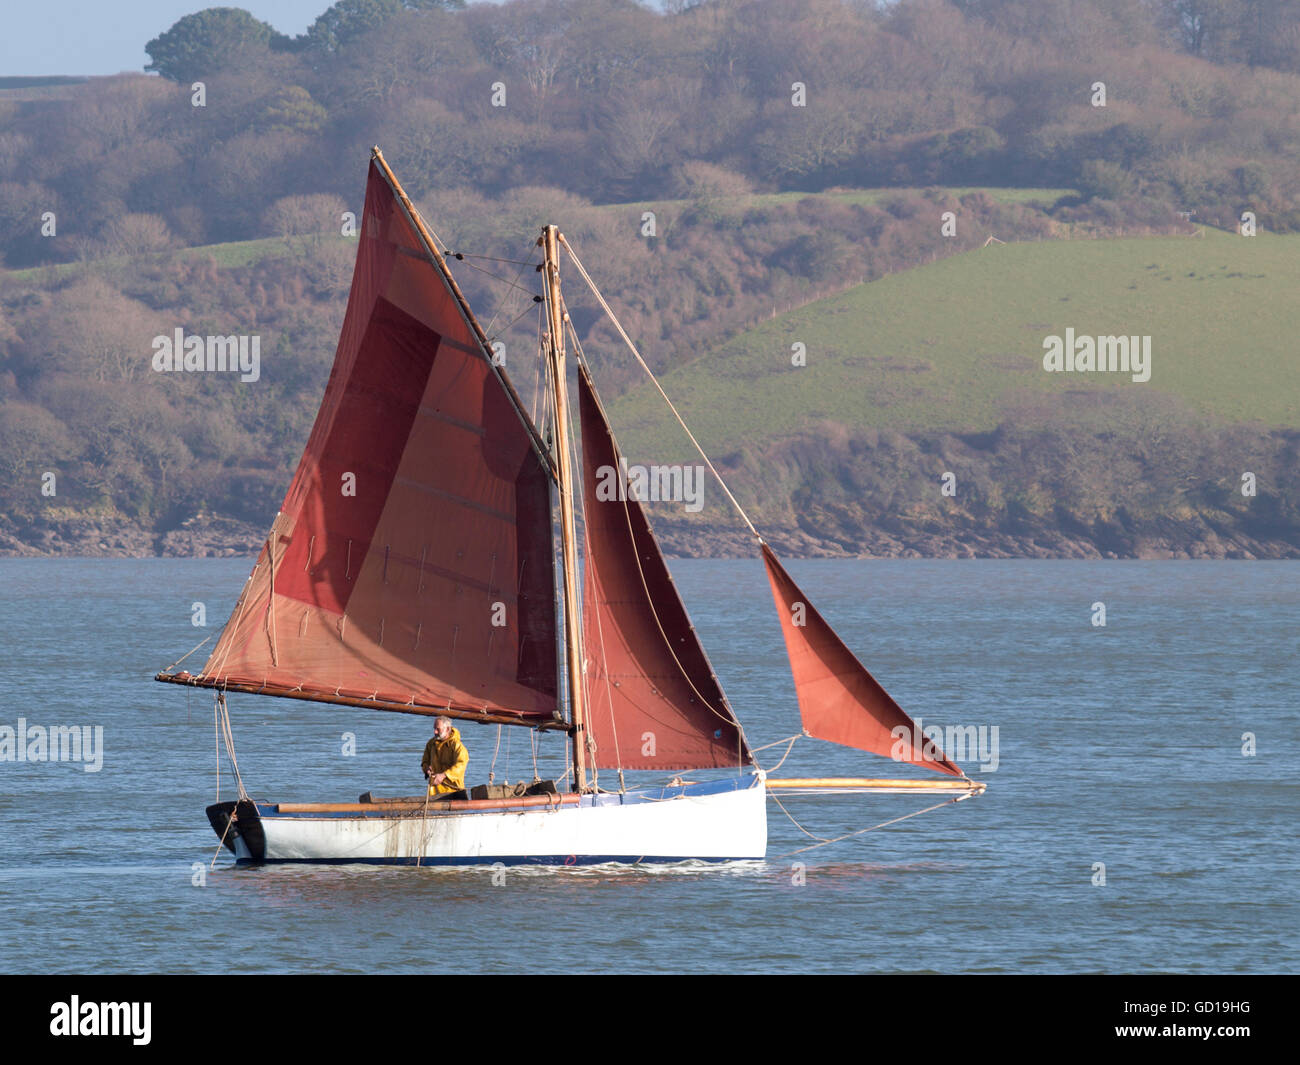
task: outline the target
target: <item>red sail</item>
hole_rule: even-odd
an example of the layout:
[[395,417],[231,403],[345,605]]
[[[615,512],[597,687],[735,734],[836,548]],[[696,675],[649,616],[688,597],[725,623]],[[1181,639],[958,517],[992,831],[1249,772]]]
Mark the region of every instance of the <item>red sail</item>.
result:
[[804,595],[765,543],[763,556],[784,635],[805,733],[812,736],[957,776],[964,775],[931,741],[917,735],[917,726],[852,654]]
[[239,603],[198,681],[210,685],[262,685],[270,692],[307,693],[510,715],[530,724],[553,716],[558,702],[549,471],[535,445],[534,432],[483,351],[474,329],[382,172],[372,161],[352,288],[331,377],[302,461]]
[[584,507],[586,554],[583,614],[588,725],[596,744],[595,765],[605,768],[676,770],[746,765],[752,761],[739,726],[694,631],[639,501],[609,497],[629,493],[598,490],[598,484],[627,487],[619,472],[619,451],[586,373],[579,370],[579,389],[584,469]]

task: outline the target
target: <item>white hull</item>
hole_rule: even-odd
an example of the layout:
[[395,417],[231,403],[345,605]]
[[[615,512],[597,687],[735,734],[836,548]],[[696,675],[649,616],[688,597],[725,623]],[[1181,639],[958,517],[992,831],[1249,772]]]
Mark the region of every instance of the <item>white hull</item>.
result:
[[[348,806],[323,810],[280,804],[256,804],[263,840],[258,841],[255,832],[240,831],[233,840],[235,856],[242,862],[302,862],[451,865],[512,864],[581,864],[763,859],[766,849],[766,793],[761,777],[757,775],[723,781],[600,795],[510,809],[489,803],[435,803],[428,813],[408,806],[399,811]],[[235,823],[245,828],[252,808]]]

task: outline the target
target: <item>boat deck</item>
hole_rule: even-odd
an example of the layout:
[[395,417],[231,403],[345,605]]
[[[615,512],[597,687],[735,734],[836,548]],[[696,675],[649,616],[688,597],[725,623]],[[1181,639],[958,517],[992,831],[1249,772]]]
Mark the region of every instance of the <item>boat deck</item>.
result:
[[294,816],[384,818],[484,813],[535,808],[556,809],[576,806],[591,807],[618,806],[719,794],[760,785],[756,777],[748,775],[708,781],[685,781],[677,784],[632,788],[622,792],[603,792],[548,794],[507,798],[479,799],[429,799],[427,803],[418,796],[347,803],[321,802],[289,803],[255,803],[259,817]]

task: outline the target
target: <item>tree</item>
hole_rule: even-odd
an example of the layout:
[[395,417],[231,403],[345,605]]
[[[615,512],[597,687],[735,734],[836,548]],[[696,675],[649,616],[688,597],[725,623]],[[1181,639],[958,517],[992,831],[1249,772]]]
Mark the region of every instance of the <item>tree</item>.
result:
[[31,140],[28,136],[5,129],[0,135],[0,179],[7,179],[17,174],[25,159],[30,158]]
[[755,139],[756,153],[764,175],[785,188],[812,188],[857,154],[863,137],[864,109],[855,105],[854,93],[836,89],[828,92],[806,108],[792,108],[787,101],[774,101],[766,108],[763,130]]
[[73,375],[82,382],[130,381],[151,374],[151,338],[168,333],[170,324],[167,317],[124,295],[97,276],[91,275],[65,286],[35,318],[25,346],[25,358],[18,363],[20,372],[25,366],[48,374],[50,366]]
[[688,160],[677,166],[672,175],[671,190],[675,195],[692,200],[701,205],[711,205],[717,201],[748,196],[754,191],[747,177],[717,165],[697,160]]
[[76,445],[66,426],[55,416],[40,406],[18,401],[0,401],[0,487],[7,500],[6,511],[31,513],[38,508],[40,479],[43,471],[58,467],[76,453]]
[[463,69],[466,62],[473,63],[474,50],[467,37],[464,17],[428,12],[421,14],[410,13],[387,20],[381,28],[370,32],[364,48],[345,48],[339,55],[330,58],[328,81],[321,86],[332,112],[349,113],[359,106],[368,106],[404,95],[421,95],[434,86],[439,76]]
[[1114,200],[1130,194],[1133,190],[1134,182],[1132,175],[1119,164],[1097,159],[1084,161],[1077,182],[1079,190],[1085,197]]
[[328,118],[325,108],[316,102],[305,88],[295,85],[289,85],[275,93],[264,105],[255,122],[260,131],[270,133],[291,133],[314,134],[319,132]]
[[1270,183],[1267,169],[1260,163],[1256,161],[1251,161],[1238,168],[1234,172],[1242,195],[1256,201],[1261,200],[1268,194]]
[[314,21],[303,39],[308,46],[325,52],[336,52],[354,39],[381,26],[390,19],[406,11],[418,11],[439,8],[459,9],[465,7],[464,0],[338,0]]
[[1165,22],[1173,31],[1188,53],[1197,56],[1224,54],[1231,35],[1231,3],[1227,0],[1168,0],[1163,12]]
[[209,75],[237,66],[252,54],[269,52],[274,28],[239,8],[211,8],[182,17],[168,30],[145,45],[151,60],[145,69],[182,83],[194,77]]
[[46,211],[58,211],[60,204],[54,192],[39,183],[0,182],[0,232],[5,235],[6,256],[11,266],[31,264],[49,256],[49,242],[41,236],[42,216]]
[[166,250],[174,245],[175,241],[164,220],[156,215],[147,213],[129,213],[110,219],[103,227],[100,234],[108,254],[134,256]]
[[342,213],[347,210],[347,204],[341,197],[329,194],[292,195],[279,199],[266,212],[263,219],[263,225],[285,239],[290,244],[295,237],[312,236],[318,238],[311,243],[318,244],[321,233],[338,235]]

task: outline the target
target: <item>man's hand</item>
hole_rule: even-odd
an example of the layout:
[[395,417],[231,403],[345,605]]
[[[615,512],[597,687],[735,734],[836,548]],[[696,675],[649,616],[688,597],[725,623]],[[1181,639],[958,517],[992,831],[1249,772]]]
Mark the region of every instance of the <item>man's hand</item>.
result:
[[430,777],[430,783],[434,785],[439,785],[443,783],[445,779],[445,773],[439,773]]

